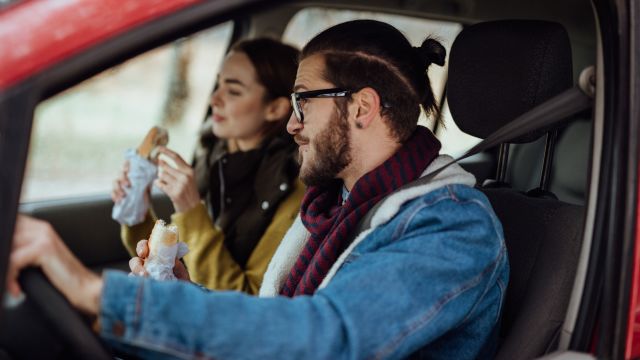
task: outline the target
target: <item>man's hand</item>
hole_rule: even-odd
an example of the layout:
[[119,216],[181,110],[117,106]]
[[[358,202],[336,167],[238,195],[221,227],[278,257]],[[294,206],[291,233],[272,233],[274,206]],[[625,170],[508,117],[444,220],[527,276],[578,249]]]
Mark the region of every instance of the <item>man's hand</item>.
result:
[[158,147],[159,152],[173,160],[176,166],[175,168],[171,166],[163,160],[159,160],[158,164],[160,169],[158,179],[155,180],[154,184],[170,197],[175,208],[176,212],[185,212],[193,208],[198,205],[200,201],[200,197],[195,179],[195,173],[193,168],[176,153],[164,147]]
[[[136,252],[139,257],[133,257],[129,262],[129,266],[133,275],[142,276],[148,276],[148,274],[144,267],[144,262],[149,254],[148,240],[142,240],[137,243],[136,248]],[[179,279],[185,281],[190,281],[190,277],[188,272],[183,263],[176,258],[175,264],[173,270],[175,276]]]
[[22,215],[18,215],[15,228],[7,278],[7,290],[15,296],[20,294],[21,290],[17,280],[19,272],[23,269],[30,266],[40,267],[51,282],[76,308],[90,315],[98,315],[103,282],[101,278],[83,266],[79,260],[69,250],[49,223]]

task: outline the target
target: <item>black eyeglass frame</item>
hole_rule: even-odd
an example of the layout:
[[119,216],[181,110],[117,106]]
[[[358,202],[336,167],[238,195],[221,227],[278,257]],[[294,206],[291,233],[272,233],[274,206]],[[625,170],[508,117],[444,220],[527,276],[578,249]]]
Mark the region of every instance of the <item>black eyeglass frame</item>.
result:
[[291,103],[293,110],[294,114],[301,125],[304,121],[304,115],[302,111],[301,104],[298,102],[301,100],[313,98],[322,98],[343,97],[350,96],[354,91],[342,88],[333,88],[329,89],[323,89],[300,92],[293,92],[291,95]]

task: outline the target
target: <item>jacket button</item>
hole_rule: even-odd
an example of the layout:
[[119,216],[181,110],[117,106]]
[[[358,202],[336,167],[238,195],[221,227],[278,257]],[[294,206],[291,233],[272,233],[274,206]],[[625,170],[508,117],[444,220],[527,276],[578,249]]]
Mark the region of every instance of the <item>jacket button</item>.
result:
[[268,201],[263,201],[261,205],[261,207],[263,210],[267,210],[268,209],[270,205]]
[[227,160],[228,161],[226,157],[223,157],[221,161],[222,161],[223,164],[227,164]]
[[232,201],[233,200],[229,197],[228,196],[225,200],[227,204],[230,204]]
[[284,182],[280,184],[279,189],[282,191],[286,191],[288,188],[288,184]]

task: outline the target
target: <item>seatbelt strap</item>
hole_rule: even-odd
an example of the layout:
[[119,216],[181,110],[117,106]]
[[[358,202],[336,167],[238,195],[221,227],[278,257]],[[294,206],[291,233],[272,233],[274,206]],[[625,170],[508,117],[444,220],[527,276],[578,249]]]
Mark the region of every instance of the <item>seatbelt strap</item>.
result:
[[[582,71],[579,84],[551,98],[526,112],[497,130],[462,155],[443,166],[412,182],[404,185],[382,199],[364,216],[352,234],[353,238],[371,227],[371,220],[373,216],[388,197],[399,191],[425,184],[429,182],[447,167],[464,159],[489,149],[503,143],[509,142],[533,131],[549,127],[564,121],[569,117],[590,108],[593,102],[594,88],[594,70],[592,66]],[[590,81],[583,81],[586,77]]]

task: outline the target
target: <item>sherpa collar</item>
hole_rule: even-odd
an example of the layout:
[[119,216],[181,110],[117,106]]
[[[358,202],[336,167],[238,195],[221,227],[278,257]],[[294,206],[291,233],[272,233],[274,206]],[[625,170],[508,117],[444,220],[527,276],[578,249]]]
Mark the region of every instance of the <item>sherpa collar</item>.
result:
[[[384,224],[393,218],[404,203],[440,188],[449,185],[458,184],[470,186],[475,186],[476,178],[456,163],[451,165],[442,171],[427,183],[396,192],[386,198],[372,218],[370,228],[359,234],[347,249],[343,251],[331,268],[319,288],[324,288],[331,280],[344,261],[357,245],[364,241],[367,236],[379,226]],[[281,287],[307,241],[310,235],[302,223],[299,215],[286,234],[275,253],[265,273],[259,296],[264,297],[273,297],[278,295]],[[444,166],[453,160],[449,155],[440,155],[426,168],[421,177],[426,175]]]

